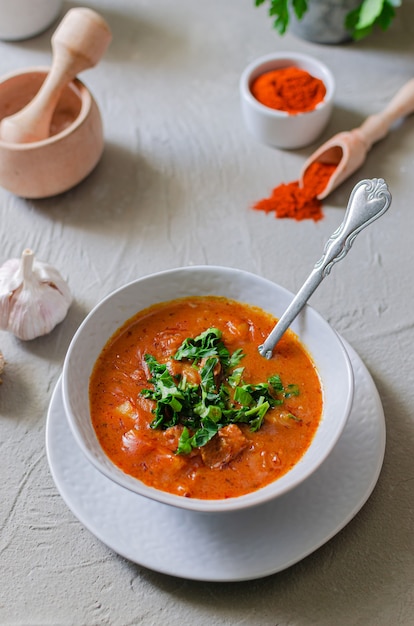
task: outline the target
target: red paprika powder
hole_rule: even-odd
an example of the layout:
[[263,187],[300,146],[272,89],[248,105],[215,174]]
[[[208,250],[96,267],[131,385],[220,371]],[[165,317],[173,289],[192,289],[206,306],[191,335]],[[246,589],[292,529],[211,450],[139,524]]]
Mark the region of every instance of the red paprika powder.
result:
[[253,82],[251,86],[251,91],[254,97],[262,104],[268,107],[279,110],[288,112],[290,114],[296,114],[313,110],[324,98],[326,93],[326,88],[323,81],[313,76],[306,71],[295,66],[290,66],[283,68],[269,71],[257,77]]
[[253,209],[265,211],[267,213],[274,212],[276,218],[292,218],[297,220],[310,219],[317,221],[323,218],[322,203],[317,197],[325,188],[337,165],[318,162],[314,162],[307,169],[303,178],[303,187],[300,187],[299,181],[294,181],[287,184],[283,183],[273,189],[271,196],[257,202],[253,205]]

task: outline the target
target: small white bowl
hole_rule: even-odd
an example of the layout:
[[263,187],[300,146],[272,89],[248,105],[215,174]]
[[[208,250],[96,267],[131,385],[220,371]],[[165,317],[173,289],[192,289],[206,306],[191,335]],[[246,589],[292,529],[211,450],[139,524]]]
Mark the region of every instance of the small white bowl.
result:
[[92,464],[112,481],[138,494],[169,505],[194,511],[219,512],[242,509],[269,501],[289,491],[307,479],[329,455],[343,430],[351,408],[353,393],[353,372],[348,355],[338,335],[316,311],[307,305],[293,323],[292,328],[312,357],[320,376],[323,390],[323,411],[320,424],[309,448],[299,462],[283,476],[265,487],[243,496],[221,500],[209,500],[189,498],[158,490],[123,472],[111,462],[99,444],[90,418],[89,403],[89,379],[96,360],[107,341],[123,323],[141,310],[153,304],[191,295],[212,295],[223,296],[259,307],[279,318],[291,301],[294,295],[272,282],[250,273],[236,269],[210,266],[197,266],[175,269],[147,276],[126,285],[109,295],[95,307],[82,323],[70,344],[63,368],[63,400],[68,421],[78,445]]
[[[263,56],[250,64],[243,73],[240,80],[240,87],[241,107],[244,120],[248,129],[259,141],[272,146],[285,149],[295,149],[304,147],[312,143],[320,136],[327,125],[332,113],[335,88],[335,83],[333,75],[326,65],[318,60],[307,55],[296,53],[282,53]],[[314,110],[307,112],[292,114],[267,107],[259,102],[253,95],[251,91],[251,85],[256,78],[266,72],[292,66],[298,67],[308,72],[313,76],[322,80],[326,88],[326,94],[324,100],[318,104]]]
[[39,34],[45,30],[57,19],[62,8],[63,0],[12,0],[0,0],[0,38],[9,41],[14,41],[26,39]]

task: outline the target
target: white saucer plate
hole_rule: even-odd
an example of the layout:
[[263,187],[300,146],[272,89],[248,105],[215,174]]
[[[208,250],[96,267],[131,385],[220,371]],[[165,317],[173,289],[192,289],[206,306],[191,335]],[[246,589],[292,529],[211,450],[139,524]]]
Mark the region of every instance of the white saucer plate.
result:
[[225,582],[256,579],[281,571],[298,562],[328,541],[350,521],[367,501],[378,479],[384,458],[386,433],[383,409],[376,387],[366,367],[353,349],[344,341],[352,363],[355,380],[355,392],[352,410],[344,431],[330,456],[306,482],[273,502],[239,512],[203,513],[177,509],[139,496],[115,484],[93,467],[78,447],[69,428],[63,406],[60,379],[57,384],[48,411],[46,433],[46,449],[52,476],[62,497],[75,516],[91,533],[118,554],[138,564],[162,573],[194,580]]

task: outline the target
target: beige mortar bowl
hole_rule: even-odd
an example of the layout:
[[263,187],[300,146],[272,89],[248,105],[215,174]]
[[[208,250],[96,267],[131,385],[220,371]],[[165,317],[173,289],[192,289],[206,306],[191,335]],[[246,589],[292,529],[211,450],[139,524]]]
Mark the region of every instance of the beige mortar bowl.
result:
[[[51,122],[51,135],[47,139],[31,143],[16,144],[0,140],[0,186],[17,195],[26,198],[44,198],[56,195],[68,190],[83,180],[96,166],[102,154],[104,143],[102,121],[98,107],[88,88],[78,79],[74,79],[63,90]],[[48,72],[48,68],[39,67],[26,69],[9,74],[0,79],[0,120],[17,112],[31,101],[40,88]]]

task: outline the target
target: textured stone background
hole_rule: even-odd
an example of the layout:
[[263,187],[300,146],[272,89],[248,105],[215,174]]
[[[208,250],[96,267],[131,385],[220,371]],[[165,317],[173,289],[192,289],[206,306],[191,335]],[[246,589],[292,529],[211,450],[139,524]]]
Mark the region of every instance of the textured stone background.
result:
[[[115,37],[101,65],[82,76],[100,105],[105,127],[106,147],[101,163],[85,182],[62,196],[42,201],[25,201],[0,188],[0,264],[31,246],[39,258],[54,264],[67,278],[76,300],[65,321],[48,336],[24,344],[5,332],[0,333],[0,347],[8,363],[0,395],[0,623],[7,625],[132,624],[280,626],[408,626],[413,623],[414,385],[412,259],[414,220],[414,116],[408,119],[372,150],[363,167],[326,200],[324,220],[318,223],[285,221],[251,211],[249,206],[279,183],[297,179],[304,160],[317,145],[287,153],[258,144],[245,130],[239,111],[238,80],[246,64],[262,54],[281,50],[306,52],[328,63],[337,78],[336,106],[331,123],[321,140],[359,125],[366,116],[383,108],[401,85],[413,75],[414,31],[414,3],[405,0],[390,31],[344,46],[323,46],[276,35],[264,8],[254,9],[253,0],[95,0],[87,4],[107,17]],[[347,527],[318,551],[286,571],[261,580],[227,584],[192,582],[156,573],[120,558],[82,527],[63,502],[51,478],[45,454],[45,420],[50,397],[60,373],[67,346],[81,320],[98,300],[125,282],[155,271],[188,264],[217,264],[235,266],[264,275],[295,292],[320,255],[324,242],[339,224],[352,187],[360,178],[385,177],[394,197],[390,212],[359,237],[348,259],[338,265],[311,302],[356,349],[374,377],[385,408],[388,440],[384,466],[377,486],[367,504]],[[21,43],[0,42],[0,74],[17,68],[50,64],[50,31]],[[64,2],[64,11],[75,5]]]

